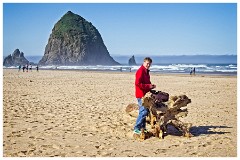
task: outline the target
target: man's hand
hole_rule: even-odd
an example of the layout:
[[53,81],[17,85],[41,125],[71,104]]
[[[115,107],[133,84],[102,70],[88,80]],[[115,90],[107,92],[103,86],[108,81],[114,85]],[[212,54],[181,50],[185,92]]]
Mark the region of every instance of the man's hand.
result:
[[156,85],[155,84],[151,84],[150,87],[152,89],[156,88]]

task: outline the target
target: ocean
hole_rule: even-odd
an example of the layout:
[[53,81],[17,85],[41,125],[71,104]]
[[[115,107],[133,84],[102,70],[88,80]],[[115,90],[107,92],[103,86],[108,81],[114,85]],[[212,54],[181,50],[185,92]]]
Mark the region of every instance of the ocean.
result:
[[[237,55],[198,55],[190,56],[183,55],[185,56],[149,56],[153,59],[153,63],[150,69],[152,73],[164,73],[185,74],[189,74],[191,69],[194,68],[196,69],[196,74],[204,74],[227,75],[237,75]],[[135,72],[139,67],[142,63],[144,56],[135,56],[135,58],[137,65],[133,66],[128,66],[128,59],[132,56],[111,56],[118,62],[122,65],[112,66],[105,66],[101,65],[89,66],[61,66],[57,65],[45,66],[40,66],[40,69],[49,69],[70,70],[79,70],[100,71],[131,72]],[[25,56],[31,62],[38,63],[42,56]],[[3,66],[3,68],[18,68],[18,66],[14,66],[8,67]],[[35,67],[33,64],[33,70]]]

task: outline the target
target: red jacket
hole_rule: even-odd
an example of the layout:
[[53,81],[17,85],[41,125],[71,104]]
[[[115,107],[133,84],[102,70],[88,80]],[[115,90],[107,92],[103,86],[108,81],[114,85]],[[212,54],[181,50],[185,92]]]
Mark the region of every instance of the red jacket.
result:
[[151,83],[150,79],[149,70],[148,70],[142,65],[137,71],[135,77],[136,75],[135,82],[135,94],[136,98],[142,98],[146,93],[150,91]]

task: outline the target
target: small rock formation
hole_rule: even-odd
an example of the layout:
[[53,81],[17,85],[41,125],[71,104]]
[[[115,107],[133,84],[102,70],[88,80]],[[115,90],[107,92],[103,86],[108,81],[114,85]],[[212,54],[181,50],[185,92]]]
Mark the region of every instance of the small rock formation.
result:
[[114,60],[110,55],[106,47],[100,34],[97,29],[93,26],[91,22],[89,22],[82,17],[69,11],[54,25],[48,41],[48,43],[46,46],[44,55],[39,62],[40,65],[119,65],[119,63]]
[[5,67],[12,66],[25,65],[29,63],[29,61],[24,57],[24,53],[19,51],[19,49],[16,49],[12,54],[11,56],[11,54],[6,57],[3,62],[3,66],[7,66]]
[[130,66],[137,65],[135,59],[134,55],[129,59],[128,63]]

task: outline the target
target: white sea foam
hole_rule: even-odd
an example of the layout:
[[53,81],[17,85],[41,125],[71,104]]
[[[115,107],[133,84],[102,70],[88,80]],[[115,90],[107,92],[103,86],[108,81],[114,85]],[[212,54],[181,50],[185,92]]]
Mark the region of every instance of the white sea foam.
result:
[[[218,65],[196,64],[168,64],[164,65],[152,65],[150,70],[153,72],[173,73],[189,73],[192,68],[195,68],[197,73],[211,73],[216,72],[237,74],[237,65],[231,64],[222,65],[216,64]],[[95,65],[89,66],[62,66],[54,65],[51,65],[47,66],[39,66],[39,69],[51,69],[70,70],[82,70],[111,71],[115,71],[130,72],[130,71],[134,72],[140,67],[139,65],[135,66],[122,65],[112,66]],[[18,66],[12,66],[10,67],[2,67],[5,68],[18,68]],[[36,69],[36,65],[31,68]]]

